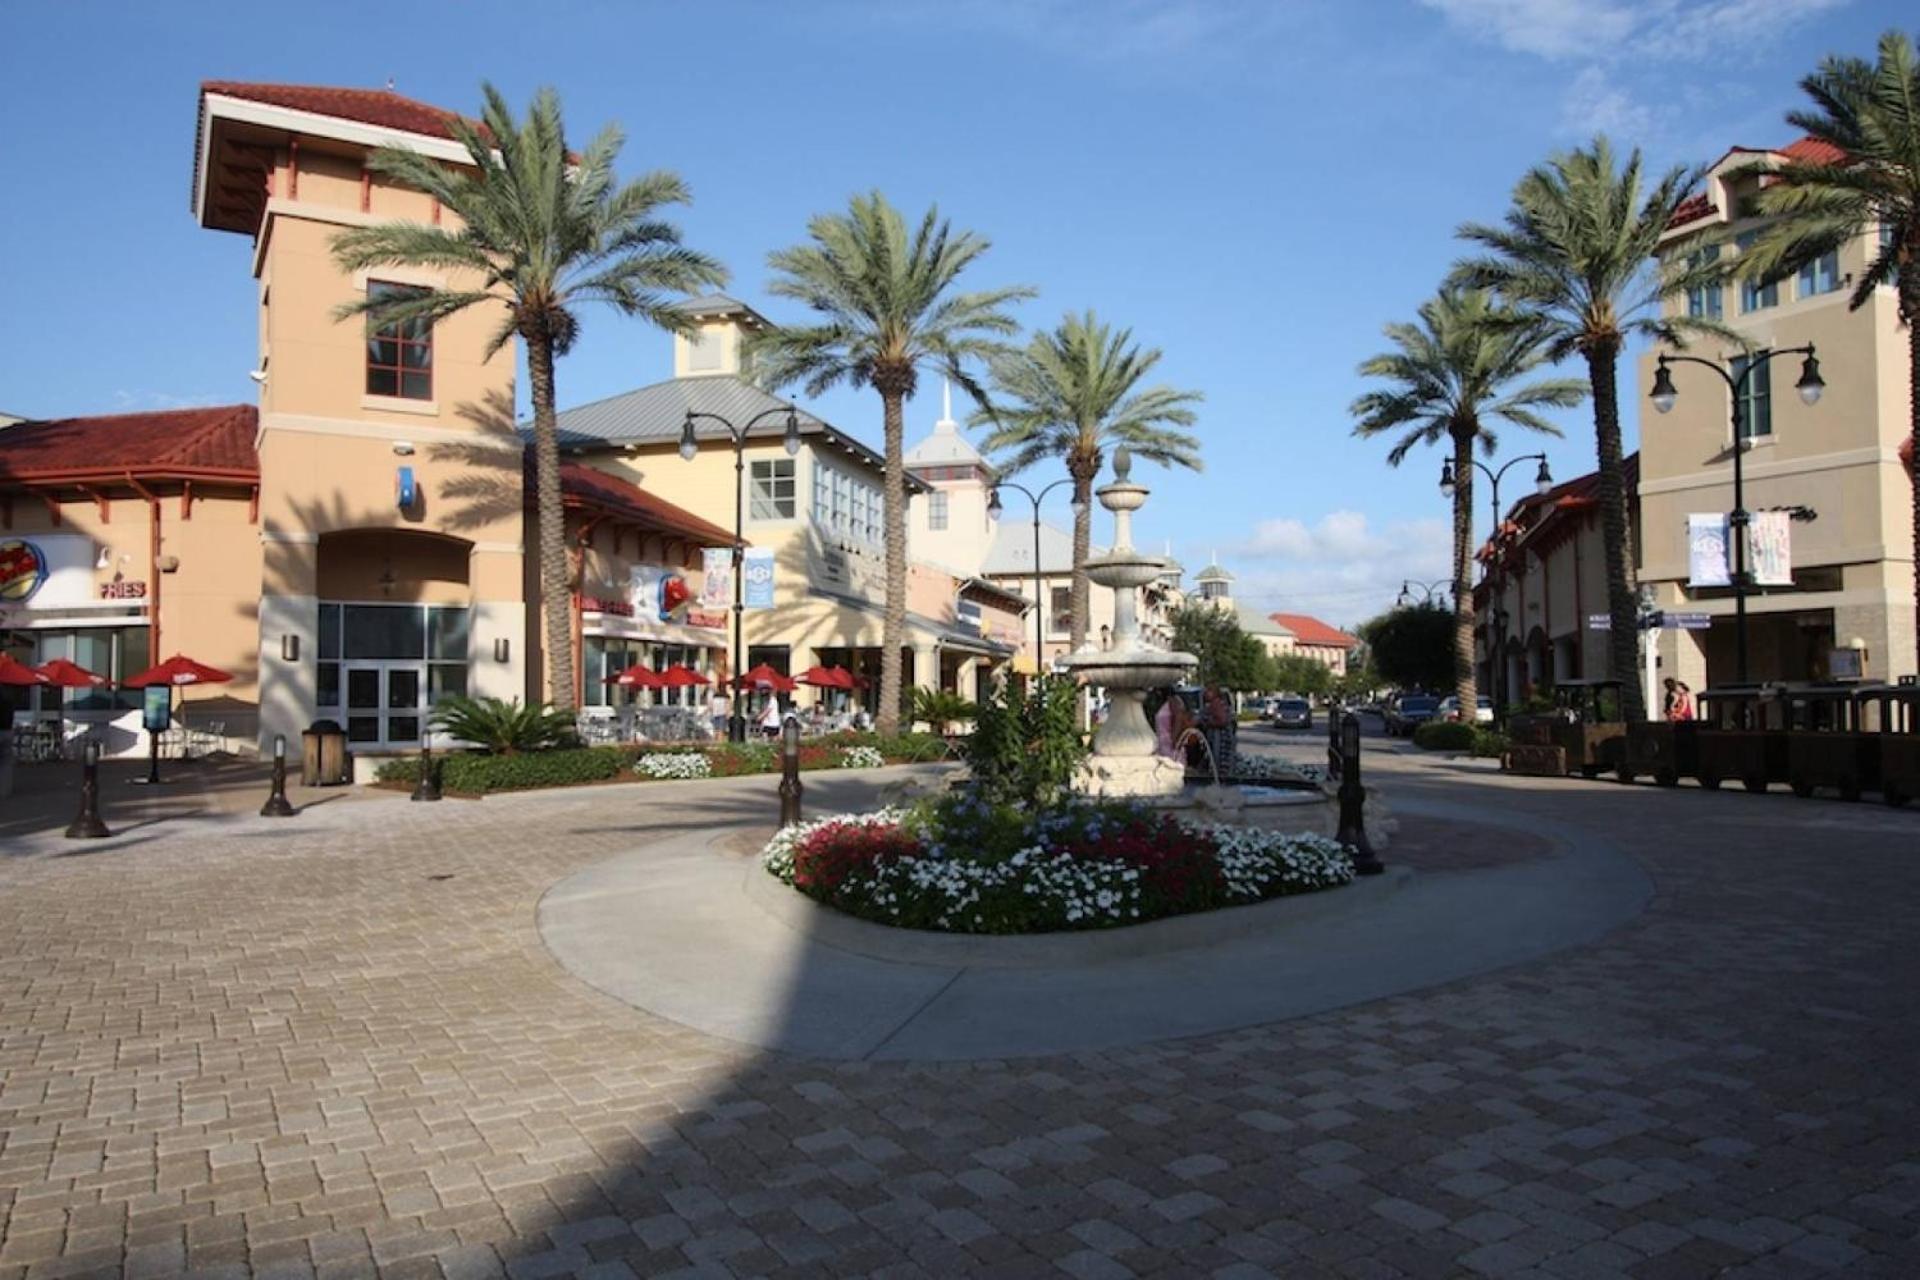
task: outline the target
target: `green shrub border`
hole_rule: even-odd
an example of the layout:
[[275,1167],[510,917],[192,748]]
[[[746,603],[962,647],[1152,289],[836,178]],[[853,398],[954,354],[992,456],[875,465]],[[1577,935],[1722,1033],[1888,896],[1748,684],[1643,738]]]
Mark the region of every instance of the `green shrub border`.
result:
[[1474,756],[1498,757],[1504,753],[1507,743],[1505,736],[1497,731],[1478,725],[1459,722],[1428,721],[1416,727],[1413,736],[1413,745],[1424,750],[1462,752],[1469,752]]
[[[632,769],[642,753],[686,751],[701,753],[714,763],[714,777],[777,773],[780,767],[778,749],[764,743],[718,744],[645,744],[560,748],[504,755],[473,751],[459,751],[435,755],[434,764],[443,791],[463,795],[586,785],[619,779],[640,782],[660,781],[635,774]],[[842,734],[804,742],[806,748],[828,747],[825,763],[820,762],[821,751],[809,750],[803,754],[802,769],[836,768],[840,747],[875,746],[888,764],[936,761],[951,757],[946,740],[932,734],[908,734],[886,741],[875,734]],[[375,773],[379,783],[412,786],[419,780],[419,756],[411,755],[382,761]]]

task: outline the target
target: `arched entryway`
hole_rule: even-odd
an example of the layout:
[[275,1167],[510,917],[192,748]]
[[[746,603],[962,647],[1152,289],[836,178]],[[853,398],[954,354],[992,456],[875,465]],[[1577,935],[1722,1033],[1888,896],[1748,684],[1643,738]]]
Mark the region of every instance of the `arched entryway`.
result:
[[426,731],[432,707],[446,697],[468,693],[472,597],[469,573],[471,545],[464,539],[417,530],[361,529],[322,534],[318,546],[315,715],[341,723],[352,745],[365,749],[395,749],[416,746]]

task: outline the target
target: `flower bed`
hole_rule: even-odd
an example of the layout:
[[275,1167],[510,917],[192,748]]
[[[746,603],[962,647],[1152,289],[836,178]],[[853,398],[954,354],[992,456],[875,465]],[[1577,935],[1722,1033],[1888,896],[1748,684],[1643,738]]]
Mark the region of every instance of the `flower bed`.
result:
[[676,752],[649,752],[640,756],[635,766],[635,772],[648,778],[685,780],[712,776],[712,765],[706,755],[696,751]]
[[785,829],[766,845],[762,858],[768,871],[809,896],[857,917],[903,927],[966,933],[1027,933],[1112,927],[1344,885],[1354,877],[1347,849],[1327,837],[1189,822],[1145,806],[1116,802],[1075,802],[1037,814],[1011,806],[994,807],[964,793],[906,808],[834,817]]

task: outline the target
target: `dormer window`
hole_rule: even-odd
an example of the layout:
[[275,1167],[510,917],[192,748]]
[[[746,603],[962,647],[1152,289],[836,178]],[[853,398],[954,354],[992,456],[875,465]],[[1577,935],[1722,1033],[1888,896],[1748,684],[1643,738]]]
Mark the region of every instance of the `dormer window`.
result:
[[[376,329],[370,327],[367,339],[366,394],[424,401],[432,400],[432,322],[424,317],[390,324]],[[369,299],[377,300],[423,296],[431,291],[421,287],[374,281],[368,284]]]

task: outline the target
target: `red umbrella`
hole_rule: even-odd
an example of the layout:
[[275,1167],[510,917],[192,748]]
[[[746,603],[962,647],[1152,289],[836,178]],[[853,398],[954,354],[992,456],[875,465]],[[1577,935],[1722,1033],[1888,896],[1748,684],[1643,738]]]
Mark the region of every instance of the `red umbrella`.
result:
[[203,683],[221,683],[232,679],[231,674],[203,664],[177,653],[159,664],[124,680],[123,685],[127,687],[144,687],[152,685],[184,686]]
[[853,678],[850,673],[840,668],[815,666],[802,673],[797,679],[798,683],[807,684],[819,688],[849,690],[853,688]]
[[48,683],[66,688],[102,687],[110,684],[109,680],[66,659],[62,658],[51,660],[37,668],[38,672],[45,677]]
[[797,687],[794,681],[776,671],[767,664],[762,663],[745,672],[736,683],[755,687],[766,686],[777,692],[791,692]]
[[663,687],[659,674],[643,664],[636,664],[606,679],[604,683],[632,688],[658,688]]
[[27,687],[48,685],[52,682],[44,673],[21,663],[10,655],[0,652],[0,685]]
[[661,687],[682,687],[711,684],[709,678],[683,665],[673,664],[660,673]]

